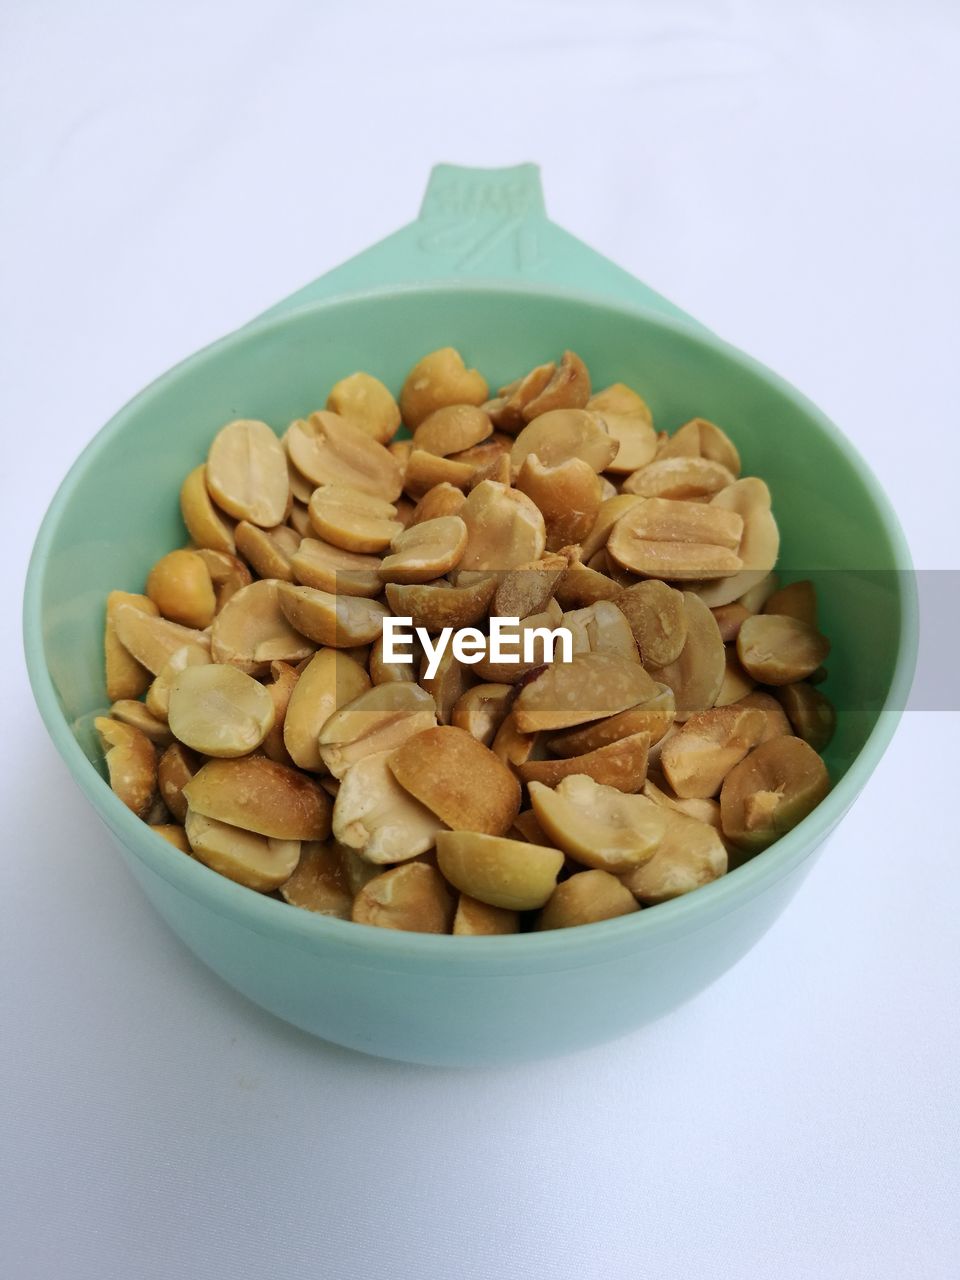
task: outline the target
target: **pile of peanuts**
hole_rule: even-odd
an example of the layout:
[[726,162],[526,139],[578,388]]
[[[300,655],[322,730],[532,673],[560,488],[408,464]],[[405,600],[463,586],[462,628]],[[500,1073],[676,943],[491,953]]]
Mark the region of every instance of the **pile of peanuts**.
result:
[[[830,788],[822,753],[834,730],[835,711],[818,688],[830,644],[817,630],[817,601],[809,580],[778,587],[779,534],[763,479],[741,478],[738,451],[721,428],[701,418],[660,433],[642,396],[620,382],[594,394],[584,362],[570,350],[490,395],[486,379],[447,347],[423,357],[409,373],[398,400],[370,374],[356,372],[333,386],[325,408],[290,424],[281,438],[261,420],[235,420],[217,431],[205,462],[185,477],[179,501],[190,542],[153,565],[143,594],[111,591],[105,614],[107,714],[96,719],[111,785],[125,804],[173,846],[240,884],[315,912],[384,928],[462,935],[497,934],[589,924],[653,906],[710,882],[765,848],[809,814]],[[566,627],[572,638],[572,661],[498,662],[488,648],[469,666],[448,649],[430,678],[424,662],[401,663],[384,650],[383,619],[409,617],[430,638],[446,627],[489,629],[489,617],[516,617],[522,629]]]

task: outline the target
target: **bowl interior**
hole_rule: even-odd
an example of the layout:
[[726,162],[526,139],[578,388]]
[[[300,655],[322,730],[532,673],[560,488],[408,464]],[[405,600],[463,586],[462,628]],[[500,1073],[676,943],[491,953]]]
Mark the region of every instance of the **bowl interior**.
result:
[[768,480],[782,536],[781,567],[785,578],[813,576],[819,589],[823,629],[833,642],[826,691],[841,709],[839,728],[827,758],[835,782],[850,767],[874,727],[894,680],[904,615],[905,552],[897,529],[869,473],[839,434],[798,393],[714,338],[630,311],[548,291],[445,287],[394,291],[315,306],[239,331],[160,379],[123,410],[85,451],[57,496],[38,542],[30,586],[39,607],[43,659],[63,715],[90,761],[100,768],[90,723],[106,705],[102,668],[103,599],[112,587],[140,592],[152,561],[186,539],[177,502],[185,472],[203,460],[216,428],[233,418],[261,418],[281,432],[290,421],[324,405],[332,382],[357,369],[368,370],[398,392],[408,367],[425,351],[453,344],[497,386],[570,346],[585,358],[597,387],[619,379],[636,387],[649,400],[658,428],[672,430],[695,415],[722,424],[741,452],[745,472]]

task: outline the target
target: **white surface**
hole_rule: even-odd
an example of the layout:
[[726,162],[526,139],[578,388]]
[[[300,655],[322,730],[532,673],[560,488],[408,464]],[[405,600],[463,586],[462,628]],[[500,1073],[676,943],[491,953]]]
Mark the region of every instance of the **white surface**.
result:
[[4,312],[2,401],[6,699],[0,909],[0,1273],[12,1280],[324,1276],[324,1280],[529,1278],[948,1278],[958,1274],[957,959],[956,716],[910,714],[864,795],[778,927],[731,973],[698,1000],[650,1030],[580,1056],[512,1071],[461,1073],[390,1066],[327,1047],[276,1022],[225,989],[180,948],[143,903],[45,737],[22,675],[16,599],[32,534],[62,473],[94,431],[153,375],[415,215],[431,162],[541,162],[551,215],[803,388],[853,437],[894,499],[921,568],[957,567],[956,252],[958,15],[951,3],[649,3],[435,4],[58,4],[19,0],[0,14]]

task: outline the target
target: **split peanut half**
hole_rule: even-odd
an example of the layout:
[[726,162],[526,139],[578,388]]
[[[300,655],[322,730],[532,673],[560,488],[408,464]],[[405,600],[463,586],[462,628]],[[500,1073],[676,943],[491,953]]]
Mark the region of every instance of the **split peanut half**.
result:
[[473,831],[440,831],[437,836],[437,854],[439,869],[450,883],[461,892],[489,905],[513,911],[531,910],[543,906],[554,890],[564,859],[560,850]]
[[210,493],[220,508],[235,518],[266,528],[280,525],[286,519],[292,495],[284,450],[273,430],[266,423],[255,420],[238,420],[225,425],[215,436],[208,455],[205,479]]
[[380,380],[364,372],[357,372],[338,381],[331,390],[326,403],[326,409],[335,413],[353,425],[364,431],[380,444],[385,445],[393,438],[401,423],[400,409],[389,390]]
[[664,834],[666,822],[660,808],[644,796],[625,793],[615,788],[603,785],[584,775],[573,775],[562,780],[554,790],[536,781],[530,784],[529,791],[537,821],[552,842],[577,862],[588,867],[614,872],[624,872],[641,865],[653,856]]

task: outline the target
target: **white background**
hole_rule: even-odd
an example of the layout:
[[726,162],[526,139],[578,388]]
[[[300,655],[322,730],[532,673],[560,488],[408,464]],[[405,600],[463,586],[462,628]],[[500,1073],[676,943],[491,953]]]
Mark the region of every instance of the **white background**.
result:
[[5,0],[0,10],[3,307],[0,400],[4,599],[3,844],[0,856],[0,1274],[13,1280],[293,1277],[370,1280],[749,1277],[926,1280],[959,1274],[957,715],[910,713],[862,798],[780,924],[738,967],[700,998],[653,1028],[592,1052],[515,1070],[460,1072],[399,1067],[328,1047],[278,1023],[221,986],[170,937],[140,898],[45,737],[23,677],[16,607],[29,544],[57,481],[96,428],[153,376],[415,215],[431,162],[541,163],[551,216],[806,390],[861,448],[895,502],[920,568],[957,568],[958,24],[956,5],[736,0],[447,4],[108,4]]

